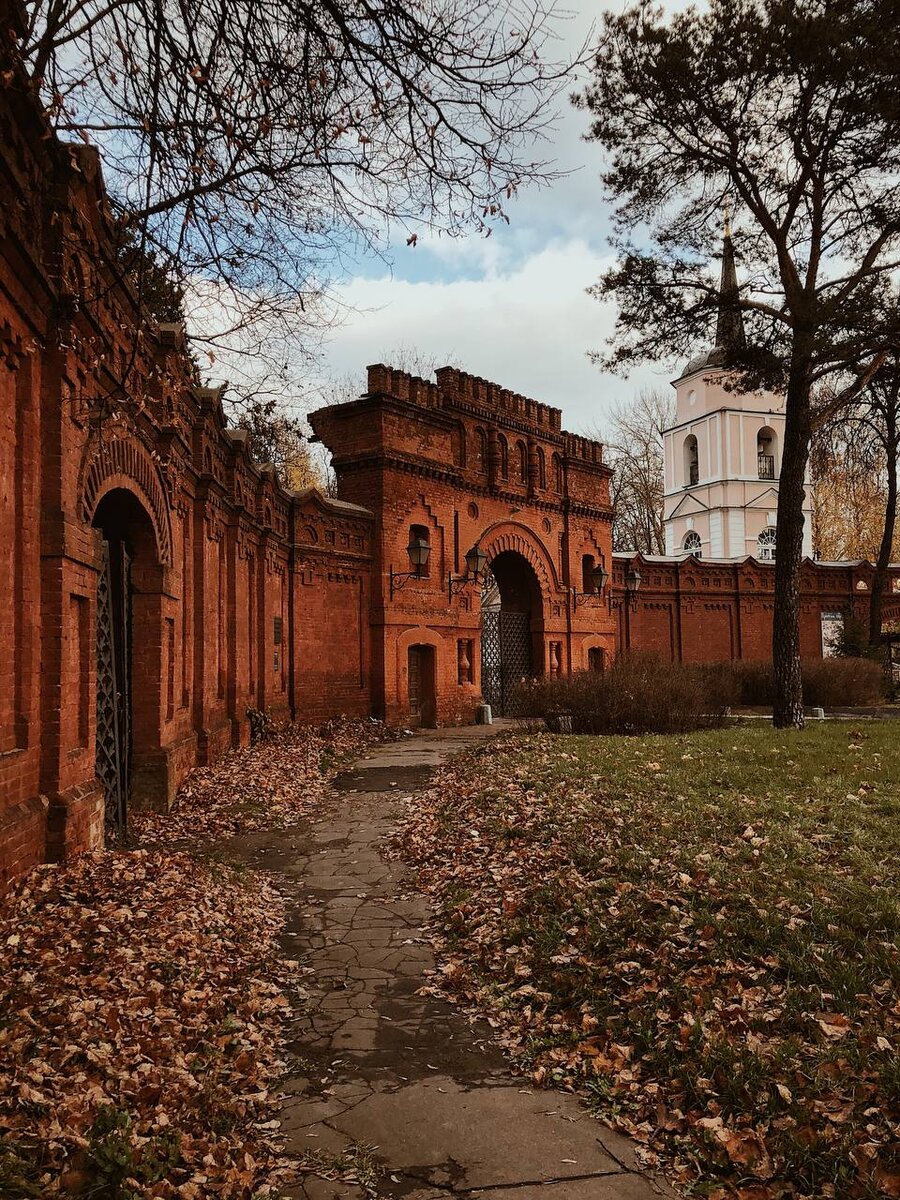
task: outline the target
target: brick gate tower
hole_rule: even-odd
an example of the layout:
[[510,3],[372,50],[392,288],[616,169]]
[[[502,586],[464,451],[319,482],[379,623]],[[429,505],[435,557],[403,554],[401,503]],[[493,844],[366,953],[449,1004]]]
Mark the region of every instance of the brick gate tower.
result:
[[601,444],[561,430],[561,411],[450,367],[438,369],[434,383],[382,365],[369,366],[367,392],[355,401],[317,410],[310,418],[314,433],[332,452],[340,499],[370,509],[375,516],[371,601],[372,683],[375,712],[389,720],[429,725],[470,721],[483,694],[500,714],[511,712],[515,683],[524,676],[563,673],[601,665],[614,652],[615,630],[609,591],[600,572],[612,572],[610,470],[604,463]]

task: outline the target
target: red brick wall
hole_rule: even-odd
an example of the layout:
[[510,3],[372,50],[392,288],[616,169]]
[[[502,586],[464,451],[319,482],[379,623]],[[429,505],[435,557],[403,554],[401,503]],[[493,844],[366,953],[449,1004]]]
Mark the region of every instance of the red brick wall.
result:
[[[63,146],[48,134],[39,109],[10,62],[0,64],[0,304],[0,570],[9,595],[0,609],[0,885],[28,866],[102,844],[105,802],[95,773],[97,589],[103,540],[94,522],[123,528],[132,557],[131,807],[168,805],[185,771],[249,740],[248,708],[264,709],[276,717],[310,720],[371,711],[368,645],[371,515],[311,493],[288,493],[252,458],[245,434],[226,429],[219,392],[197,387],[180,330],[142,321],[127,290],[102,274],[111,252],[98,161],[90,148]],[[311,519],[319,531],[312,588],[303,584],[311,569],[303,530]],[[7,6],[0,0],[0,27],[7,28]],[[137,351],[131,339],[143,323]]]
[[[761,661],[771,658],[772,619],[774,606],[774,564],[748,559],[742,562],[717,562],[694,559],[652,558],[619,554],[614,556],[612,603],[617,620],[617,646],[652,652],[672,660],[688,662],[713,662],[739,659]],[[873,573],[871,563],[822,564],[807,559],[801,570],[801,653],[808,658],[822,658],[822,612],[851,613],[866,620]],[[890,621],[900,607],[900,569],[892,569],[886,585],[883,618]],[[630,598],[625,587],[625,573],[632,567],[642,576],[639,591]]]

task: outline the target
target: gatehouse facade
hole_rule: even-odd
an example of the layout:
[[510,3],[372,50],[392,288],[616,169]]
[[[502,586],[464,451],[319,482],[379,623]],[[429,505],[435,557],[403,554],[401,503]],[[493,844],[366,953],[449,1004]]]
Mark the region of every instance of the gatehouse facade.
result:
[[498,715],[512,712],[515,683],[533,674],[567,673],[604,660],[614,653],[614,619],[608,604],[595,595],[576,607],[572,598],[597,567],[611,568],[610,472],[598,443],[562,431],[560,410],[517,395],[497,385],[449,367],[437,370],[435,383],[378,364],[369,368],[367,392],[357,401],[319,410],[311,415],[312,429],[331,451],[339,496],[373,512],[371,633],[373,697],[378,714],[390,722],[449,723],[472,720],[483,695]]

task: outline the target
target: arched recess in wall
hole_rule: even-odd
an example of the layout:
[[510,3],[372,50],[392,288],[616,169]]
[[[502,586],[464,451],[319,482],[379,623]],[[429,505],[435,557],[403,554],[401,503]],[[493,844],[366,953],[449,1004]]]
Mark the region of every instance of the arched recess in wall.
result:
[[545,607],[549,602],[550,594],[560,588],[558,573],[551,552],[528,527],[512,521],[503,521],[485,530],[478,541],[487,558],[488,564],[502,552],[513,551],[523,556],[534,570],[538,580]]
[[605,670],[611,663],[614,654],[612,637],[601,638],[593,635],[582,642],[580,669],[598,672]]
[[451,438],[453,461],[455,465],[462,468],[466,468],[466,437],[465,428],[462,422],[458,422],[454,427],[451,433]]
[[768,480],[776,480],[779,475],[779,461],[778,438],[776,431],[769,426],[762,426],[757,434],[758,478]]
[[[160,471],[144,445],[132,437],[88,444],[81,474],[80,501],[82,518],[98,531],[97,589],[94,602],[95,694],[86,700],[95,715],[95,768],[105,790],[107,824],[122,834],[131,804],[147,808],[164,807],[171,801],[174,782],[171,763],[160,752],[163,724],[175,716],[176,615],[167,611],[166,574],[172,559],[171,517],[167,493]],[[140,646],[140,653],[132,655],[131,646]]]
[[487,472],[487,437],[484,429],[477,427],[474,433],[474,467],[477,472]]
[[683,486],[691,486],[699,483],[699,455],[697,437],[689,433],[685,438],[683,444]]
[[516,464],[515,468],[517,481],[521,483],[526,484],[528,480],[528,460],[527,447],[524,441],[520,440],[516,442]]
[[556,493],[562,494],[563,490],[563,470],[562,461],[558,453],[554,452],[552,456],[552,470],[553,488]]
[[395,677],[400,683],[398,701],[402,711],[417,724],[428,726],[437,723],[437,681],[444,666],[443,655],[450,652],[449,644],[435,629],[424,626],[410,626],[397,637]]
[[537,482],[540,489],[546,489],[546,461],[544,451],[541,447],[537,447],[535,453],[537,468]]
[[506,480],[509,478],[509,452],[507,439],[502,433],[498,435],[498,460],[499,472],[501,479]]
[[130,436],[108,440],[92,439],[86,450],[82,466],[80,490],[82,519],[90,525],[104,494],[117,488],[134,493],[149,515],[156,539],[159,563],[167,567],[171,562],[171,547],[172,541],[170,508],[165,486],[158,467],[143,444]]

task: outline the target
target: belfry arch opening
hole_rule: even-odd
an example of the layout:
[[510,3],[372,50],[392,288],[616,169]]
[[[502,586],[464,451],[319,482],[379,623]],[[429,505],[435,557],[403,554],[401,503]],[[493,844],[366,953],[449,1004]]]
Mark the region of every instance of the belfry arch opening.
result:
[[515,551],[502,551],[491,561],[486,571],[482,589],[481,670],[482,694],[485,702],[491,705],[493,713],[500,716],[514,715],[516,690],[522,681],[540,673],[543,656],[543,609],[540,585],[535,571],[525,557]]
[[96,772],[104,789],[107,836],[118,840],[126,835],[129,809],[135,799],[153,804],[154,796],[135,795],[135,780],[160,744],[161,655],[160,602],[162,575],[157,540],[151,517],[136,495],[121,487],[104,494],[97,506],[91,525],[101,534],[96,609],[96,676],[95,699],[96,733]]

